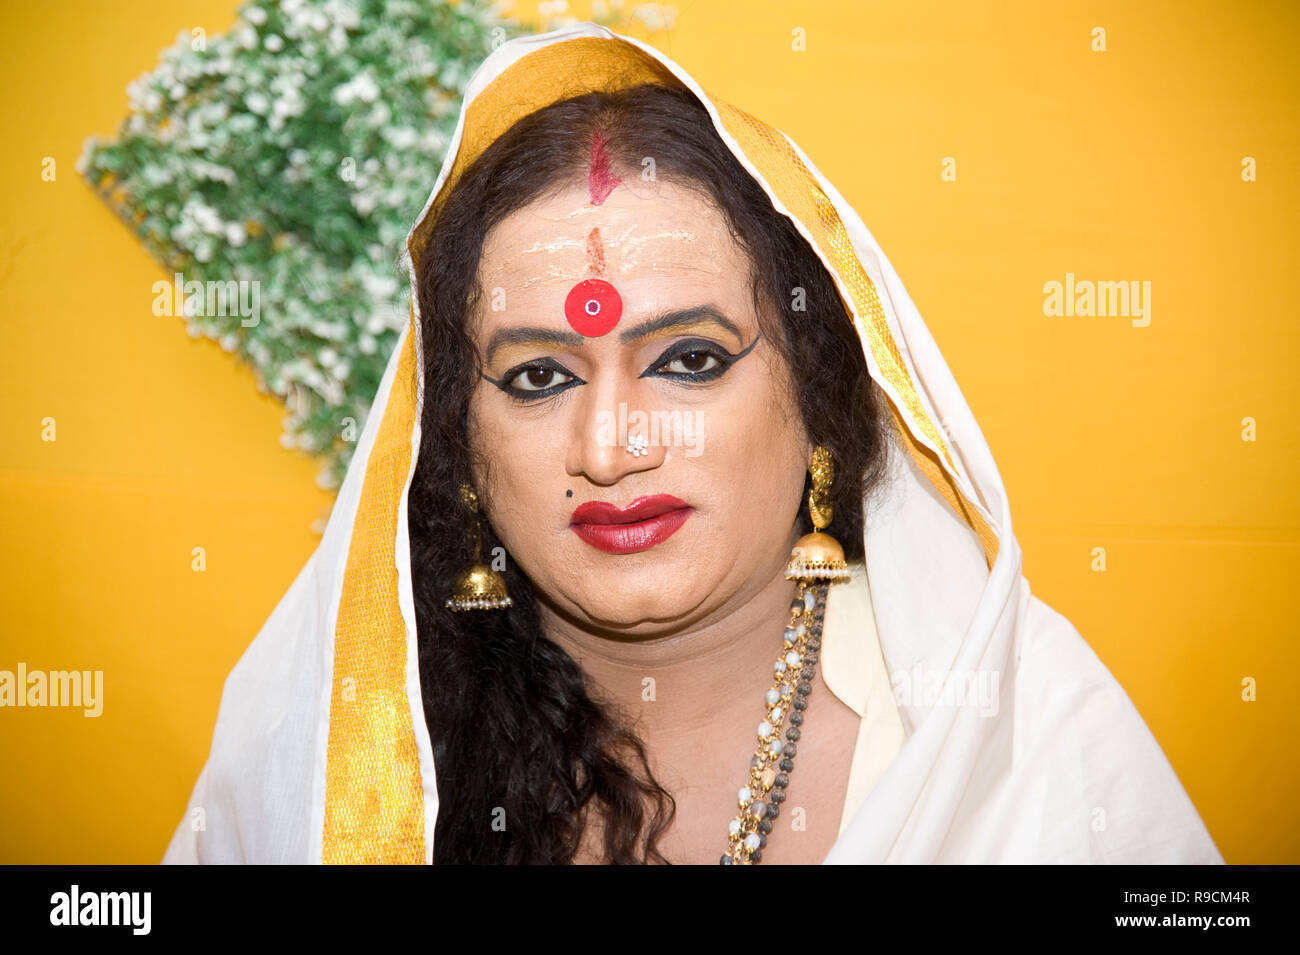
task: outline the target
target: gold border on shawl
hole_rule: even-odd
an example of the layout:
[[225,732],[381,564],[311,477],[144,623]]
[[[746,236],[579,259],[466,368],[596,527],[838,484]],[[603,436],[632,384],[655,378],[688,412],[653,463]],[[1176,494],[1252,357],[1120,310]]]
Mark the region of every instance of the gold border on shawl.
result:
[[[336,629],[327,757],[323,863],[421,863],[425,856],[423,791],[411,709],[406,695],[407,635],[398,602],[395,544],[400,497],[409,473],[416,398],[417,355],[413,312],[391,392],[368,461],[348,555]],[[965,502],[949,471],[955,471],[946,444],[924,410],[890,333],[874,286],[860,264],[834,205],[778,132],[737,108],[713,99],[724,126],[789,211],[808,229],[819,251],[849,290],[875,360],[905,403],[907,415],[890,403],[895,420],[918,467],[980,537],[990,567],[997,554],[997,538],[977,511]],[[408,246],[415,271],[440,206],[466,168],[518,119],[553,102],[596,90],[615,90],[647,82],[684,88],[667,67],[640,49],[616,39],[585,37],[546,46],[523,56],[483,90],[467,108],[461,143],[448,178],[412,233]],[[903,424],[909,417],[941,451],[948,467]]]
[[[369,458],[350,545],[336,628],[328,746],[322,862],[329,863],[422,863],[425,859],[423,790],[411,711],[406,695],[407,633],[398,602],[395,544],[400,497],[410,468],[416,397],[414,309],[393,385]],[[408,246],[417,275],[419,258],[442,201],[467,166],[518,119],[550,103],[599,89],[617,89],[642,83],[681,84],[666,68],[647,54],[625,44],[598,38],[581,38],[535,50],[508,68],[468,105],[462,140],[447,180],[414,230]]]
[[425,859],[423,791],[411,709],[407,695],[407,635],[399,604],[395,550],[400,497],[410,468],[416,397],[415,335],[413,326],[406,335],[391,390],[368,460],[348,554],[336,626],[326,771],[326,785],[322,861],[326,863],[423,863]]
[[[806,166],[779,132],[737,107],[711,98],[728,133],[734,138],[790,214],[796,217],[808,230],[816,246],[848,290],[876,362],[905,405],[905,409],[892,408],[911,455],[923,473],[979,537],[989,568],[996,558],[999,540],[980,513],[966,501],[953,477],[956,471],[946,444],[921,401],[891,333],[877,291],[858,258],[847,231],[835,207]],[[942,454],[943,462],[902,423],[911,419]]]

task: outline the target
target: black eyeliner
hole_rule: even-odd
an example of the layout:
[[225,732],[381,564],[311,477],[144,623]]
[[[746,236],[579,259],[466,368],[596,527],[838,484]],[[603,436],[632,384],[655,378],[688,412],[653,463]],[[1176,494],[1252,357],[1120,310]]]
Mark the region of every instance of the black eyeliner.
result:
[[[514,401],[527,402],[538,400],[552,396],[578,384],[586,384],[583,380],[551,359],[545,358],[523,363],[508,370],[501,379],[495,379],[483,372],[479,372],[482,378],[495,386]],[[537,391],[528,391],[514,387],[510,383],[516,376],[531,368],[544,368],[570,377],[570,381]]]
[[[677,344],[662,354],[652,367],[637,377],[665,377],[688,381],[693,378],[705,381],[714,380],[748,354],[758,342],[761,335],[756,334],[754,340],[740,351],[732,355],[720,346],[700,340],[706,347],[683,347],[693,345],[692,340],[686,340]],[[721,359],[721,367],[692,375],[686,374],[654,375],[652,371],[682,356],[696,351],[712,353]],[[674,354],[673,348],[681,350]]]
[[[751,343],[734,355],[727,352],[723,347],[702,339],[681,341],[660,355],[653,366],[638,377],[659,377],[688,382],[695,380],[703,383],[716,380],[752,350],[761,336],[757,334]],[[479,375],[515,401],[522,403],[532,402],[554,396],[572,387],[586,382],[551,359],[546,358],[520,364],[508,370],[501,379],[495,379],[483,372]],[[719,358],[720,367],[703,372],[693,373],[653,374],[654,370],[692,352],[703,352]],[[531,368],[545,368],[572,378],[568,382],[538,391],[525,391],[509,384],[516,376]]]

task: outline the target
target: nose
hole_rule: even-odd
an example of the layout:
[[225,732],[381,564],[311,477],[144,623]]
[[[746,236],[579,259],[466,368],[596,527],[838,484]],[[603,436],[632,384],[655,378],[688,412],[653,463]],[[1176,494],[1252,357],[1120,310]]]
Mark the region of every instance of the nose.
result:
[[649,407],[637,402],[638,389],[628,383],[601,377],[579,389],[581,399],[576,405],[570,444],[566,456],[566,472],[573,477],[583,476],[598,486],[613,486],[628,475],[658,468],[666,458],[667,448],[659,444],[651,444],[653,419]]

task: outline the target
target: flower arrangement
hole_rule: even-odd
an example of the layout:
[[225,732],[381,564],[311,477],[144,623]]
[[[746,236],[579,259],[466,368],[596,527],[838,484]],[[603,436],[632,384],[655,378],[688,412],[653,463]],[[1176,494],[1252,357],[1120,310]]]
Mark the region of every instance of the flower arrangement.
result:
[[[76,169],[134,229],[177,287],[158,294],[154,312],[184,317],[191,337],[208,336],[252,366],[261,392],[279,395],[288,410],[280,442],[320,458],[319,485],[335,489],[342,479],[393,347],[409,315],[410,294],[403,267],[406,234],[428,197],[450,144],[466,83],[491,48],[533,29],[505,15],[506,5],[478,0],[255,0],[241,6],[231,30],[209,38],[202,29],[181,32],[157,65],[127,86],[130,112],[112,140],[88,139]],[[655,4],[597,3],[592,18],[610,24],[634,15],[652,29],[671,26],[673,11]],[[545,31],[575,22],[563,0],[539,5]]]

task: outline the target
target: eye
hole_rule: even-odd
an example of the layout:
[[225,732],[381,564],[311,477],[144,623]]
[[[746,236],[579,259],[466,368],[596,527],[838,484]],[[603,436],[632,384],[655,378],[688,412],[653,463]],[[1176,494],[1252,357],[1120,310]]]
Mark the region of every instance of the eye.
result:
[[552,359],[546,357],[513,367],[498,380],[484,374],[484,378],[514,400],[523,402],[543,399],[559,393],[583,382]]
[[701,349],[695,349],[678,356],[661,366],[659,370],[671,373],[694,375],[712,370],[721,364],[718,358],[712,351]]
[[680,342],[668,349],[642,377],[661,377],[678,379],[688,384],[711,381],[723,375],[739,356],[732,355],[719,346],[697,340]]
[[575,380],[574,376],[566,374],[553,367],[544,365],[530,365],[506,381],[516,390],[526,392],[537,392],[546,391],[559,385],[563,385]]

